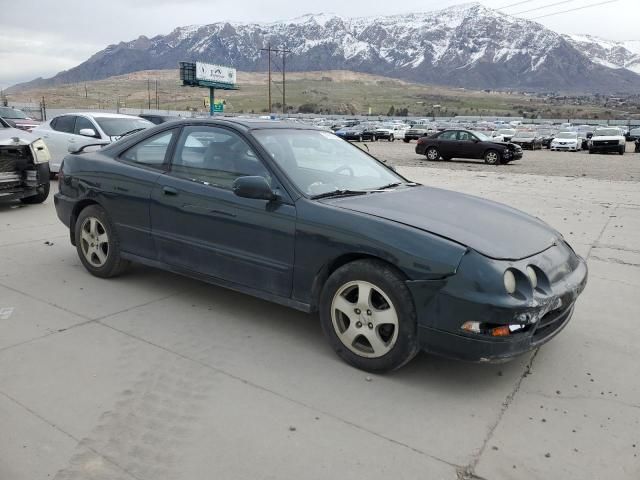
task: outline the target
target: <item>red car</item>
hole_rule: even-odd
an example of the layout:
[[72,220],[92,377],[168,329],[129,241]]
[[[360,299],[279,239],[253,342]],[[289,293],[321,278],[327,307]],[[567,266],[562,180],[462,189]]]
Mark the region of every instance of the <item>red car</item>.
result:
[[0,118],[2,118],[19,129],[25,130],[29,132],[42,123],[29,117],[23,112],[21,110],[10,107],[6,107],[0,106]]

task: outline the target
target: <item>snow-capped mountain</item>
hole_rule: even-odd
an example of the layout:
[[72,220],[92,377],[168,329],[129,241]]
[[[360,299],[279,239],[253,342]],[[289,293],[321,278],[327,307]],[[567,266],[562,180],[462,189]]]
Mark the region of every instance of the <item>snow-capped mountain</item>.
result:
[[640,74],[640,40],[624,41],[612,41],[589,35],[566,35],[567,40],[573,44],[576,48],[586,55],[593,61],[609,68],[623,68],[631,71]]
[[266,24],[250,23],[217,23],[208,25],[181,27],[166,35],[149,39],[143,36],[133,41],[111,45],[75,68],[62,72],[50,79],[38,79],[20,86],[49,85],[99,79],[140,70],[176,68],[179,61],[199,60],[233,66],[244,71],[266,71],[268,62],[260,50],[269,43],[273,46],[288,48],[292,53],[287,56],[287,69],[291,71],[327,70],[340,69],[384,75],[412,81],[474,88],[563,90],[607,92],[637,90],[640,86],[640,75],[622,68],[611,68],[600,61],[592,61],[589,54],[573,40],[549,30],[534,22],[509,16],[476,3],[471,3],[431,12],[364,18],[347,18],[330,14],[307,15],[291,20]]

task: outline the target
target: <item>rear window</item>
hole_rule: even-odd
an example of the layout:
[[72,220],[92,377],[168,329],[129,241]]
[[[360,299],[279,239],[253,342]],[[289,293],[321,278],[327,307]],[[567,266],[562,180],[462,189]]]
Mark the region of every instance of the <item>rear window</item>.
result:
[[26,119],[28,118],[22,111],[9,107],[0,107],[0,117],[7,119]]

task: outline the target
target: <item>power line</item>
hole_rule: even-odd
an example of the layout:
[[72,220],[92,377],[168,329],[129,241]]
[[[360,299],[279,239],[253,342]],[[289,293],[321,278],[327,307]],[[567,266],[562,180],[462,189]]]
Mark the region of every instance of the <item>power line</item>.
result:
[[510,8],[516,6],[521,5],[526,3],[530,3],[531,0],[523,0],[525,1],[520,1],[516,3],[514,3],[500,7],[496,8],[496,10],[501,10]]
[[602,5],[618,2],[620,0],[609,0],[597,3],[585,6],[575,8],[543,15],[531,18],[528,20],[533,20],[547,17],[566,13],[589,8]]
[[509,15],[519,15],[543,9],[545,9],[564,4],[572,2],[576,0],[562,0],[564,1],[556,2],[551,4],[547,4],[542,6],[519,12],[511,14]]

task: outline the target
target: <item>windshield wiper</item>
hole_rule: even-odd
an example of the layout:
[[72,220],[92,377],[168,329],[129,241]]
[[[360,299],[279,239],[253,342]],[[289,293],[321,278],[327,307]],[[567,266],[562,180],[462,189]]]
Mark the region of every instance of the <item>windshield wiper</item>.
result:
[[373,191],[383,190],[392,188],[397,187],[403,185],[410,186],[414,186],[418,185],[417,183],[413,182],[394,182],[396,183],[392,183],[379,187]]
[[359,190],[339,189],[331,191],[311,196],[310,199],[318,199],[331,197],[335,196],[350,195],[362,195],[367,194],[373,192],[370,190]]
[[124,133],[119,136],[118,140],[124,137],[135,133],[146,129],[146,127],[142,127],[144,128],[138,128],[128,131]]

